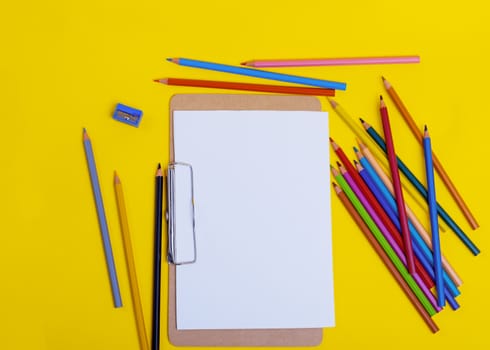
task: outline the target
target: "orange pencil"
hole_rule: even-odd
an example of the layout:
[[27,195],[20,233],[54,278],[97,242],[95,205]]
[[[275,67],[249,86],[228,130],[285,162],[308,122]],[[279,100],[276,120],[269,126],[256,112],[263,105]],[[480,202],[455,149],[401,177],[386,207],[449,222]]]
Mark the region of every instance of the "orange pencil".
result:
[[174,78],[164,78],[155,80],[153,81],[168,85],[198,87],[206,88],[225,89],[249,91],[265,92],[287,94],[309,95],[324,96],[335,96],[335,89],[292,86],[259,84],[236,82],[218,81]]
[[[472,228],[475,229],[479,227],[479,225],[453,183],[434,152],[432,152],[433,162],[435,168],[444,183]],[[395,90],[389,82],[383,77],[382,78],[385,88],[397,108],[414,135],[422,146],[423,142],[423,133],[415,123],[412,117]]]

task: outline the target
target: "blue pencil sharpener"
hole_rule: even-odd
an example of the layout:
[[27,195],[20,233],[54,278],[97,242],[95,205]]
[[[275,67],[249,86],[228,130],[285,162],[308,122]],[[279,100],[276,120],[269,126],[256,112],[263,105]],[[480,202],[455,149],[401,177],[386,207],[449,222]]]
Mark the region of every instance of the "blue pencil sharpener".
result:
[[113,116],[114,119],[133,126],[138,127],[142,117],[142,111],[119,103],[117,105],[115,110]]

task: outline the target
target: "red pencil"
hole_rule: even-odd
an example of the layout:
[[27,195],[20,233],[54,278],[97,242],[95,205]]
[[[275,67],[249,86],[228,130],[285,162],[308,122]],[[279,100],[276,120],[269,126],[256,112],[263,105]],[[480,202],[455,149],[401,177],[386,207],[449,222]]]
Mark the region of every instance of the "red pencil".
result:
[[401,182],[398,170],[397,158],[394,145],[388,113],[384,100],[380,95],[380,111],[382,122],[385,138],[387,153],[395,195],[398,212],[403,239],[408,270],[410,274],[415,273],[414,261],[412,247],[411,237],[409,229],[403,194],[401,187]]
[[[346,171],[349,173],[380,218],[383,224],[387,229],[395,242],[401,247],[403,247],[403,241],[396,227],[386,213],[362,179],[343,151],[335,142],[331,137],[330,140],[331,144],[335,152],[344,166]],[[429,289],[434,286],[434,282],[431,278],[418,259],[415,260],[416,271],[424,283]]]
[[308,87],[275,85],[257,84],[237,82],[216,81],[191,79],[171,78],[165,78],[163,79],[157,79],[153,81],[164,84],[178,86],[185,86],[209,88],[224,89],[251,91],[265,92],[287,94],[307,95],[324,96],[335,96],[335,90],[333,89]]

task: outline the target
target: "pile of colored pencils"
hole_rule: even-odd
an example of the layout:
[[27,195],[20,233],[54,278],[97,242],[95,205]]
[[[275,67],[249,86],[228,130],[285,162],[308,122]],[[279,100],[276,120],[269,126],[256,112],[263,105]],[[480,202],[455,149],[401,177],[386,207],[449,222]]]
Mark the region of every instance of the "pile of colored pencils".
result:
[[[331,138],[331,145],[339,160],[337,167],[331,166],[331,170],[334,180],[333,185],[335,192],[411,302],[432,332],[438,332],[438,327],[431,317],[441,311],[447,303],[454,310],[460,308],[456,298],[460,293],[461,279],[441,252],[438,215],[474,255],[479,254],[480,250],[437,202],[434,180],[435,159],[427,126],[418,133],[424,149],[419,152],[425,158],[426,188],[397,156],[386,104],[380,96],[380,114],[384,134],[384,138],[364,120],[357,124],[335,101],[330,100],[333,109],[357,136],[357,144],[354,149],[356,159],[352,163],[341,147]],[[430,221],[430,233],[425,229],[423,224],[415,215],[404,199],[400,172],[404,175],[424,200],[428,209]],[[458,203],[473,229],[479,226],[462,200]],[[386,155],[374,154],[370,142],[377,145]],[[389,174],[387,174],[379,162],[387,159]],[[390,90],[390,96],[394,97],[394,91],[383,77],[384,85]],[[404,106],[400,113],[409,114]],[[449,191],[455,191],[454,185],[448,186]],[[459,193],[453,196],[458,201]],[[397,106],[401,103],[398,97]]]

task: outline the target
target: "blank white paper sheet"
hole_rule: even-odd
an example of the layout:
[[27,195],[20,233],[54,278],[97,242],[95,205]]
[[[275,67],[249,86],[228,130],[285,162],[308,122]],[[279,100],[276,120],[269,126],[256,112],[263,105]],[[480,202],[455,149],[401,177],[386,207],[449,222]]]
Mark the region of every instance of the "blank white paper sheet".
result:
[[197,261],[192,264],[176,266],[176,316],[178,329],[265,329],[288,328],[320,328],[334,326],[334,307],[331,228],[328,113],[305,111],[174,111],[173,124],[174,160],[192,164],[194,175],[195,223]]

